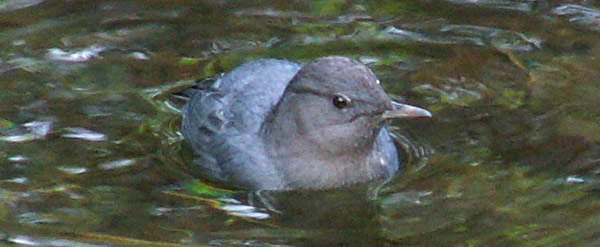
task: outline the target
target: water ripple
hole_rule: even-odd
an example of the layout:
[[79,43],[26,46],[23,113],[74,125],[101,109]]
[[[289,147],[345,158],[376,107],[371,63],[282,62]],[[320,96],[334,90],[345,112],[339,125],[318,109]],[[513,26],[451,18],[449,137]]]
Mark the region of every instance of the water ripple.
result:
[[106,50],[106,48],[101,46],[92,45],[92,46],[80,50],[70,51],[65,51],[61,49],[57,48],[53,48],[49,49],[47,53],[47,57],[52,60],[66,62],[74,62],[76,63],[81,62],[85,62],[93,58],[98,57],[100,53]]
[[101,133],[93,131],[78,127],[75,127],[71,128],[65,128],[65,131],[67,131],[71,133],[63,134],[62,137],[69,138],[80,139],[90,141],[104,141],[107,139],[105,135]]
[[565,4],[560,6],[553,9],[552,12],[553,14],[561,16],[570,16],[569,21],[581,25],[588,26],[592,30],[596,31],[600,31],[600,10],[596,8],[582,6],[574,4]]

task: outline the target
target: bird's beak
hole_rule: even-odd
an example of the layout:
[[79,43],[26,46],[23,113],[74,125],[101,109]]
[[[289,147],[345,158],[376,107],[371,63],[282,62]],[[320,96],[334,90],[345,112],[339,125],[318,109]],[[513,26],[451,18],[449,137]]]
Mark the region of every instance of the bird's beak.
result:
[[432,114],[428,111],[424,109],[417,107],[392,101],[392,109],[386,111],[381,115],[384,120],[396,118],[405,118],[426,117],[432,117]]

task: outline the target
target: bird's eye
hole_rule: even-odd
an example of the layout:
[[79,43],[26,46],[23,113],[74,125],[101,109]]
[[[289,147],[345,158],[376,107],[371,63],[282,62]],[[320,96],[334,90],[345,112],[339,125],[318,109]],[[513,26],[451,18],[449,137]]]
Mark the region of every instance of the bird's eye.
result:
[[336,94],[333,98],[333,104],[338,108],[343,108],[349,105],[351,101],[347,96],[339,94]]

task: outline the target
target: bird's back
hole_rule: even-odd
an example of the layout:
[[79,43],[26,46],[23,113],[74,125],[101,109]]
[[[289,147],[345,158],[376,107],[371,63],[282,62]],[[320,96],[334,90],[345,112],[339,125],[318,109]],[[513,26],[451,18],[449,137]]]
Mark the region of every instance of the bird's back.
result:
[[217,181],[234,183],[250,187],[265,186],[282,187],[283,183],[274,167],[269,163],[257,133],[262,123],[273,107],[278,102],[289,82],[300,68],[299,64],[284,60],[268,59],[261,59],[244,64],[214,81],[212,85],[199,90],[193,95],[183,109],[182,130],[184,136],[194,151],[196,164],[203,175]]

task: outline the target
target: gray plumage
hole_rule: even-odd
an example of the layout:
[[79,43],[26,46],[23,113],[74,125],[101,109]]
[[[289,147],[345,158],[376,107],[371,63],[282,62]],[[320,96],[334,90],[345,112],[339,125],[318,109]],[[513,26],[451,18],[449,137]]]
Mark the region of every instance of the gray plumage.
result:
[[194,153],[194,164],[203,175],[214,181],[244,188],[274,190],[297,189],[317,189],[339,187],[391,176],[399,169],[398,154],[385,124],[385,119],[401,117],[430,116],[425,110],[393,102],[381,88],[375,75],[365,66],[353,60],[342,57],[325,57],[302,66],[289,60],[263,59],[246,63],[217,79],[211,85],[194,93],[183,108],[182,133]]

